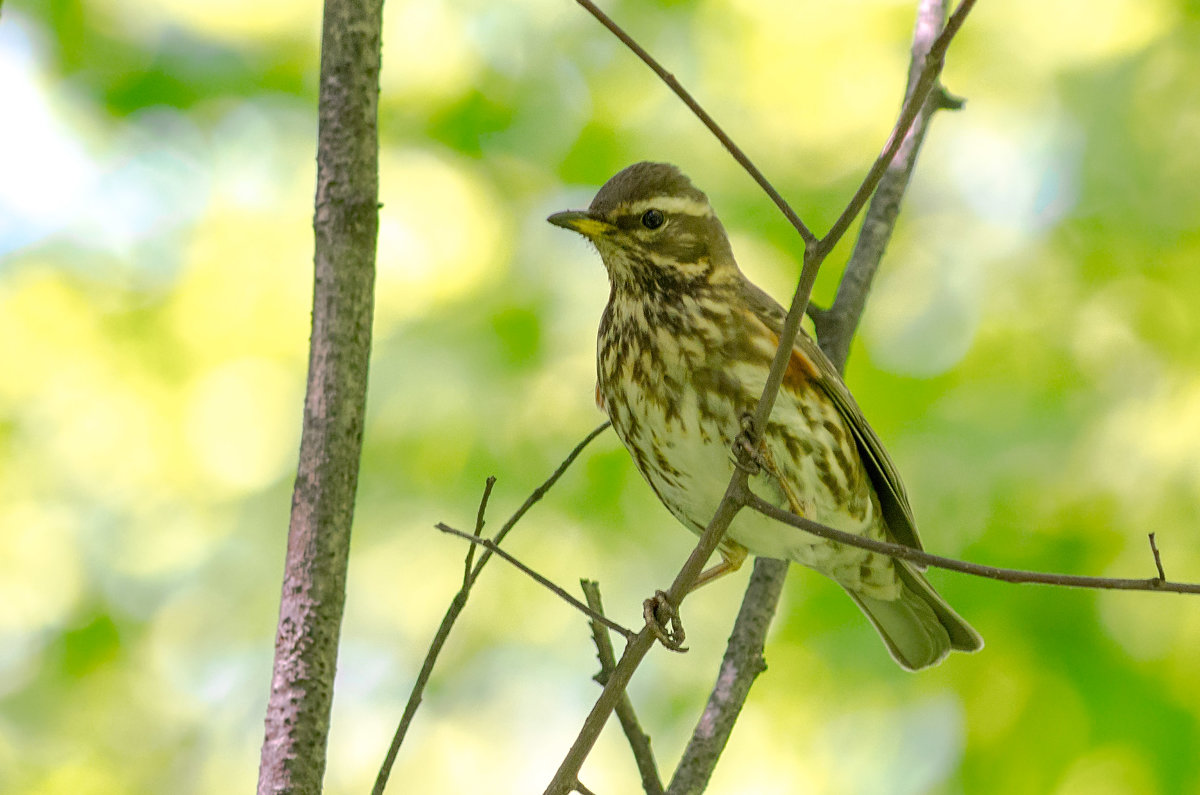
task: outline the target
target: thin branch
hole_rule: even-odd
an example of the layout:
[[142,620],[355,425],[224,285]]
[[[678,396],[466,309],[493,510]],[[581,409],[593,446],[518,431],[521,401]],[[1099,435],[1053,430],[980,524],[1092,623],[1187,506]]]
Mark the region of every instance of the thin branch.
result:
[[1170,582],[1161,577],[1142,579],[1113,578],[1041,572],[997,567],[963,561],[933,554],[922,550],[900,544],[872,539],[840,531],[778,508],[747,490],[743,497],[746,506],[767,516],[828,540],[880,553],[919,564],[1010,583],[1031,583],[1102,590],[1146,591],[1200,594],[1200,583],[1186,583]]
[[[404,711],[379,772],[372,791],[373,795],[382,795],[399,750],[420,704],[434,666],[453,627],[465,606],[471,589],[493,553],[485,549],[461,588],[452,599],[434,636],[412,689]],[[575,446],[554,471],[525,501],[510,517],[497,533],[491,542],[498,544],[534,504],[538,502],[561,477],[589,443],[610,426],[610,422],[604,422],[593,430]],[[490,488],[490,477],[477,519],[478,527]]]
[[[605,421],[599,425],[577,444],[557,468],[539,487],[534,490],[522,505],[518,508],[493,537],[493,542],[498,545],[533,505],[540,501],[582,452],[590,442],[611,426],[611,421]],[[485,550],[472,576],[472,583],[477,579],[491,553]]]
[[452,599],[428,649],[424,660],[413,686],[403,714],[385,758],[378,773],[372,791],[373,795],[383,795],[393,764],[417,710],[423,699],[424,691],[432,674],[433,668],[447,639],[453,626],[466,604],[469,593],[469,586],[459,590]]
[[[478,508],[474,532],[475,538],[480,538],[483,530],[486,508],[496,481],[495,476],[488,476],[485,482],[485,488]],[[463,587],[468,587],[470,583],[472,566],[476,545],[471,543],[467,549],[464,559]]]
[[763,653],[764,641],[787,575],[788,562],[759,557],[755,562],[752,576],[717,676],[717,681],[667,790],[667,795],[687,795],[701,792],[705,789],[726,744],[754,681],[767,668]]
[[575,0],[656,73],[663,81],[688,107],[760,186],[799,233],[807,245],[816,241],[816,237],[762,173],[724,131],[711,116],[678,81],[673,75],[669,72],[626,32],[609,17],[589,0]]
[[[892,234],[906,190],[930,121],[935,111],[947,107],[961,107],[961,100],[955,105],[947,104],[945,92],[938,83],[930,92],[914,123],[887,167],[871,200],[855,246],[841,278],[833,304],[823,312],[810,312],[816,328],[818,341],[822,349],[839,370],[843,370],[852,340],[864,310],[874,277]],[[905,96],[906,102],[918,88],[923,65],[944,23],[946,0],[920,0],[913,37],[908,83]]]
[[[767,632],[777,609],[788,567],[787,560],[757,559],[710,697],[671,780],[667,795],[704,791],[762,666]],[[882,177],[868,207],[856,245],[843,273],[834,303],[827,311],[814,311],[811,302],[808,309],[818,332],[818,342],[839,372],[843,372],[851,340],[865,307],[871,283],[886,248],[926,130],[934,109],[945,106],[945,93],[937,83]],[[905,101],[912,99],[929,51],[942,28],[946,13],[946,0],[920,0],[914,31]]]
[[945,27],[931,45],[913,89],[907,99],[883,149],[856,192],[826,235],[811,245],[806,245],[804,263],[791,306],[781,332],[779,344],[762,396],[754,413],[753,429],[763,429],[774,403],[819,269],[827,255],[839,241],[885,174],[889,164],[893,161],[927,96],[937,81],[950,42],[975,4],[975,0],[962,0]]
[[512,565],[595,622],[599,622],[626,638],[627,642],[634,637],[635,633],[594,610],[574,597],[564,589],[553,582],[498,546],[494,541],[477,537],[439,522],[434,526],[442,532],[453,535],[483,547]]
[[[627,692],[623,693],[615,711],[634,756],[646,795],[663,795],[663,786],[651,746],[651,739],[641,726]],[[604,685],[616,664],[615,655],[611,641],[602,624],[593,620],[590,624],[601,668],[595,679],[600,685]],[[598,582],[581,578],[580,582],[589,606],[597,613],[604,614]]]
[[939,78],[950,42],[957,33],[975,4],[976,0],[962,0],[934,41],[925,57],[918,76],[886,145],[857,191],[825,237],[820,242],[825,251],[831,249],[849,227],[872,193],[875,187],[895,157],[929,94]]
[[[943,63],[945,50],[975,1],[963,0],[955,13],[956,22],[938,37],[930,51],[940,53],[939,57],[926,59],[918,89],[907,102],[883,152],[844,212],[825,237],[815,242],[806,236],[804,266],[780,338],[779,345],[753,419],[752,431],[763,428],[777,397],[780,384],[819,268],[831,247],[838,241],[879,181],[896,152]],[[577,779],[579,771],[637,667],[653,645],[656,634],[650,621],[629,645],[570,748],[545,791],[547,795],[565,795]],[[739,467],[735,471],[711,519],[697,544],[665,594],[667,602],[676,608],[697,578],[704,564],[715,550],[729,525],[743,505],[737,496],[747,491],[748,471]],[[598,14],[598,19],[632,49],[636,42],[608,18]],[[644,60],[673,88],[678,83],[646,56]],[[593,7],[584,0],[577,0],[591,12]],[[633,50],[641,56],[642,48]]]

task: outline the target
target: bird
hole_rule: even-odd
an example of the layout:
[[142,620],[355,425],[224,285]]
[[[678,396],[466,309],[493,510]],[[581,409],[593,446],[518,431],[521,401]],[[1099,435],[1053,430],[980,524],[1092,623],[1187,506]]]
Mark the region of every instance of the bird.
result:
[[[739,461],[730,451],[746,430],[765,383],[787,312],[739,270],[726,232],[706,196],[674,164],[640,161],[620,171],[602,186],[587,209],[557,212],[546,220],[581,235],[595,246],[607,271],[610,293],[598,329],[596,400],[647,483],[670,513],[693,533],[701,534],[712,518]],[[921,548],[912,510],[898,471],[834,366],[802,328],[793,346],[776,403],[759,437],[749,488],[761,498],[781,508],[842,531]],[[695,588],[737,569],[749,554],[794,561],[840,583],[878,632],[890,654],[903,669],[915,671],[940,663],[952,650],[972,652],[983,647],[982,637],[936,592],[917,565],[879,553],[826,540],[751,510],[737,513],[717,549],[722,560],[700,575]]]

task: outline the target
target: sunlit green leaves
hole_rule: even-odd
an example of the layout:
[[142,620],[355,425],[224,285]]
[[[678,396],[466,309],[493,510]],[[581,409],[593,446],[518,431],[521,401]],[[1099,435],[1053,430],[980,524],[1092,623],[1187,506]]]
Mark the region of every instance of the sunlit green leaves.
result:
[[[216,792],[252,786],[260,737],[307,361],[320,3],[52,2],[5,6],[0,35],[5,123],[0,131],[0,712],[0,790],[17,793]],[[945,82],[969,104],[935,120],[849,366],[848,381],[904,473],[927,547],[982,562],[1085,573],[1152,576],[1146,532],[1155,531],[1170,577],[1200,580],[1195,528],[1200,492],[1200,274],[1199,19],[1189,3],[1112,1],[1087,5],[1024,1],[980,6],[949,55]],[[543,223],[550,211],[584,205],[599,182],[634,159],[676,160],[711,196],[745,269],[781,299],[790,293],[801,247],[766,199],[650,73],[570,2],[387,2],[381,104],[381,214],[374,361],[328,779],[330,792],[364,792],[372,779],[422,654],[461,575],[462,545],[431,529],[438,520],[469,529],[486,475],[499,476],[487,527],[491,531],[601,418],[593,403],[595,326],[608,289],[595,252]],[[836,585],[794,570],[759,683],[715,779],[712,792],[1196,792],[1199,610],[1186,598],[1009,586],[931,573],[939,588],[986,635],[987,649],[916,677],[899,672]],[[911,3],[618,2],[610,10],[687,84],[819,231],[834,218],[891,128],[906,73]],[[584,621],[510,569],[493,563],[449,645],[396,774],[414,791],[538,791],[596,693]],[[511,550],[562,584],[597,576],[613,616],[636,624],[642,598],[668,581],[693,542],[649,493],[611,432],[602,437],[510,538]],[[652,655],[631,689],[668,770],[703,705],[742,589],[734,577],[688,600],[689,655]],[[595,791],[633,792],[637,778],[616,733],[604,736],[584,779]],[[836,286],[836,253],[816,292],[826,302]]]

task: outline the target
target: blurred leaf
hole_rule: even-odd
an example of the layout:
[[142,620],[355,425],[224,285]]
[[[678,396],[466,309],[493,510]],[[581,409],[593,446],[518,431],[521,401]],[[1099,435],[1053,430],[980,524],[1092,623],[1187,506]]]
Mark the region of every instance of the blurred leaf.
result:
[[111,616],[100,614],[85,624],[65,632],[61,638],[61,665],[64,673],[70,678],[81,678],[98,668],[116,659],[120,651],[120,636]]

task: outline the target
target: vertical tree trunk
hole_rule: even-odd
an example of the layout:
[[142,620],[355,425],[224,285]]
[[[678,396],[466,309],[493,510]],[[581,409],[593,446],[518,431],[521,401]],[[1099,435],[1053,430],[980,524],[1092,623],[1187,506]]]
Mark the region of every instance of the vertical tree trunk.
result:
[[377,120],[382,0],[327,0],[324,11],[319,102],[318,166],[314,222],[315,238],[313,312],[308,379],[297,477],[293,497],[272,680],[257,793],[318,793],[322,786],[354,504],[362,440],[371,335],[378,212],[378,153]]

